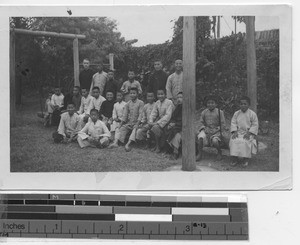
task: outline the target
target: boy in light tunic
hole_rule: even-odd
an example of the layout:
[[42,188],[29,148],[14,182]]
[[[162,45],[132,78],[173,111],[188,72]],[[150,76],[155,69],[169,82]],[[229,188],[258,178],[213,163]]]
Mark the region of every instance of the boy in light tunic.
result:
[[108,129],[105,124],[101,121],[99,119],[99,113],[96,109],[92,109],[90,112],[90,116],[91,120],[90,119],[81,131],[79,131],[77,140],[81,148],[92,147],[103,148],[109,145],[109,139],[111,135]]
[[249,108],[250,104],[250,100],[247,96],[243,96],[240,100],[240,110],[236,111],[233,116],[231,122],[231,129],[230,129],[232,136],[229,143],[230,151],[230,155],[233,156],[233,161],[231,165],[234,166],[238,163],[238,157],[242,158],[242,163],[245,168],[248,164],[249,160],[252,156],[252,154],[257,154],[257,143],[255,137],[257,136],[259,127],[258,120],[256,113]]
[[126,152],[131,150],[130,145],[131,143],[136,141],[136,130],[138,126],[139,122],[138,120],[140,115],[142,114],[142,111],[144,106],[144,102],[138,99],[138,89],[134,87],[130,89],[130,94],[131,100],[125,105],[124,109],[124,113],[120,127],[120,134],[115,136],[115,138],[114,143],[109,147],[111,148],[118,147],[118,142],[125,143],[125,139],[128,134],[130,134],[129,140],[125,147]]
[[167,80],[166,87],[167,98],[173,101],[174,104],[176,104],[176,98],[178,93],[184,91],[182,90],[183,82],[183,69],[182,60],[176,60],[175,63],[175,72],[169,76]]
[[100,91],[99,87],[94,87],[92,90],[93,96],[92,100],[90,104],[90,106],[88,110],[89,114],[92,108],[93,109],[97,109],[95,110],[100,111],[101,106],[103,102],[103,101],[107,100],[102,96],[100,95]]
[[124,97],[124,101],[127,102],[131,99],[130,93],[130,89],[134,87],[137,88],[138,94],[139,95],[143,94],[142,93],[142,89],[140,83],[136,80],[135,79],[135,72],[131,70],[129,70],[128,75],[128,80],[124,82],[120,90],[122,91]]
[[80,118],[81,122],[81,127],[84,127],[85,123],[88,121],[89,115],[89,109],[91,105],[90,105],[92,101],[93,97],[91,96],[86,88],[82,88],[81,91],[82,96],[81,100],[81,104],[79,109],[78,112],[77,112]]
[[154,149],[152,150],[157,153],[161,152],[165,142],[164,131],[166,125],[167,125],[171,118],[174,105],[172,101],[168,99],[166,99],[166,94],[165,90],[161,89],[157,90],[157,95],[158,101],[156,101],[153,109],[150,116],[149,123],[150,127],[152,127],[150,131],[152,136],[154,137],[155,141],[156,144]]
[[139,141],[143,141],[147,139],[148,139],[148,144],[150,144],[149,139],[150,136],[148,131],[149,131],[151,127],[150,126],[149,124],[150,116],[155,104],[154,101],[155,101],[155,97],[154,92],[150,91],[152,92],[147,92],[147,103],[144,107],[141,115],[140,116],[140,122],[137,131],[136,139]]
[[123,96],[121,92],[117,92],[116,97],[117,102],[114,105],[112,118],[113,120],[113,122],[111,126],[111,133],[113,134],[112,138],[114,139],[115,137],[119,138],[120,126],[123,116],[124,112],[124,108],[126,104],[127,103],[123,101]]
[[54,88],[54,93],[51,98],[51,105],[53,109],[52,120],[53,127],[54,126],[58,126],[60,121],[60,115],[64,104],[64,96],[61,92],[61,88],[58,86]]
[[107,74],[107,73],[103,71],[103,65],[101,64],[99,64],[97,68],[98,68],[98,72],[97,72],[93,75],[92,82],[90,88],[90,94],[92,94],[92,91],[94,87],[98,87],[100,92],[101,97],[102,96],[104,91],[104,88],[106,84],[108,79]]
[[75,104],[71,102],[67,106],[67,111],[62,114],[57,132],[53,132],[53,138],[55,143],[61,143],[59,142],[69,143],[76,140],[78,132],[80,129],[80,120],[79,116],[75,113]]
[[207,146],[211,146],[217,149],[218,154],[217,156],[217,160],[222,160],[222,153],[220,145],[222,138],[220,132],[220,120],[221,122],[221,131],[224,132],[225,128],[225,119],[223,111],[217,108],[217,99],[214,95],[210,95],[206,97],[205,103],[207,107],[206,109],[202,111],[200,119],[200,128],[199,132],[197,136],[198,142],[198,154],[196,158],[197,162],[201,160],[203,151],[203,147]]
[[177,104],[172,114],[172,116],[168,125],[167,124],[167,129],[166,133],[167,137],[167,142],[171,147],[173,151],[171,158],[171,160],[177,160],[180,154],[179,150],[181,145],[182,139],[182,103],[183,97],[182,92],[179,92],[177,96]]

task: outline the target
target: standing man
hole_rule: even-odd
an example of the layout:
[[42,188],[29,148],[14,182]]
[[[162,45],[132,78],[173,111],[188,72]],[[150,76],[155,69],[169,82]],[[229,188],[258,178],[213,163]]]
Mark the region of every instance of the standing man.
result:
[[149,79],[148,88],[148,92],[153,92],[156,98],[157,92],[157,90],[165,89],[167,81],[168,76],[167,75],[162,69],[162,61],[160,60],[156,60],[154,63],[154,72],[150,75]]
[[167,80],[166,87],[167,98],[173,101],[174,104],[176,104],[176,98],[179,92],[184,92],[182,91],[183,79],[183,67],[182,60],[176,60],[175,63],[175,72],[169,76]]
[[106,84],[108,78],[107,77],[107,73],[103,71],[103,65],[100,63],[97,68],[98,68],[98,72],[94,74],[92,79],[92,83],[90,87],[90,92],[91,94],[94,87],[98,87],[100,90],[100,94],[102,97],[104,90],[104,88]]
[[104,91],[103,93],[105,96],[108,91],[109,91],[113,92],[114,96],[115,99],[116,95],[116,94],[118,90],[118,84],[116,80],[114,78],[114,72],[113,70],[109,70],[107,74],[107,81],[104,87]]
[[80,72],[79,77],[80,87],[89,90],[91,85],[93,76],[96,73],[91,69],[89,68],[90,64],[89,60],[86,57],[83,61],[83,67],[84,69]]

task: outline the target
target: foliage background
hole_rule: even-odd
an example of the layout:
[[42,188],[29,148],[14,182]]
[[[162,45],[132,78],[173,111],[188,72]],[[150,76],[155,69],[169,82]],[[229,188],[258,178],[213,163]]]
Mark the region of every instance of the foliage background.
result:
[[[138,78],[145,89],[147,85],[148,77],[153,68],[153,62],[157,59],[161,59],[168,74],[173,72],[173,61],[182,58],[182,34],[183,18],[179,17],[174,23],[173,36],[172,40],[161,44],[153,44],[141,47],[132,46],[137,40],[125,40],[116,29],[116,21],[105,17],[96,18],[80,17],[49,17],[27,18],[18,17],[10,19],[11,27],[36,30],[82,34],[86,35],[86,39],[80,41],[80,62],[87,56],[93,65],[101,62],[108,64],[108,53],[115,53],[115,61],[116,77],[121,84],[126,78],[128,69],[135,69]],[[216,40],[211,35],[211,31],[215,31],[215,18],[203,17],[197,17],[196,21],[197,31],[197,48],[196,81],[197,109],[203,108],[203,98],[210,93],[220,96],[220,106],[230,115],[237,109],[238,97],[246,93],[246,85],[247,81],[246,72],[246,46],[245,35],[241,33],[231,35]],[[16,56],[17,70],[16,74],[17,88],[23,96],[46,96],[46,91],[58,83],[65,91],[69,90],[73,83],[73,63],[72,40],[52,37],[37,37],[18,35],[16,39]],[[258,90],[258,113],[260,118],[265,120],[272,119],[278,121],[279,115],[279,39],[274,39],[267,42],[256,42]],[[21,104],[21,95],[17,99],[17,103]],[[243,24],[243,18],[237,20]]]

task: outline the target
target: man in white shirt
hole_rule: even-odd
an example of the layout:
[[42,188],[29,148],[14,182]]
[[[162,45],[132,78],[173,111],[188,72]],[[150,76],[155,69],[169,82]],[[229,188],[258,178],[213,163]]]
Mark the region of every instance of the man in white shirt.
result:
[[108,80],[107,73],[103,71],[103,66],[104,65],[100,64],[98,66],[98,72],[93,75],[92,81],[90,89],[90,94],[92,94],[92,91],[94,87],[99,87],[101,97],[103,94],[104,90],[107,80]]
[[176,106],[176,99],[179,92],[184,92],[182,91],[183,79],[183,67],[182,60],[176,60],[175,63],[175,72],[169,76],[167,80],[166,87],[167,98],[173,101],[173,102]]
[[61,92],[61,88],[57,86],[58,87],[55,87],[54,93],[51,98],[51,106],[53,107],[52,124],[54,126],[58,126],[58,125],[60,121],[60,114],[62,110],[64,101],[64,96]]
[[102,104],[106,99],[102,96],[100,94],[100,89],[97,87],[95,87],[92,89],[93,97],[91,101],[90,106],[88,110],[88,116],[90,113],[91,109],[96,109],[99,113]]

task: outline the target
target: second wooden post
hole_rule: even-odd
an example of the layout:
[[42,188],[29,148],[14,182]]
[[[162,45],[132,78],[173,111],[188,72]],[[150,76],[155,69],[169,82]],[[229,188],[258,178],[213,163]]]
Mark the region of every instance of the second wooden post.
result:
[[78,38],[75,38],[73,41],[73,53],[74,69],[74,85],[76,86],[80,86],[79,79],[79,53],[78,42]]
[[195,17],[184,17],[183,22],[183,118],[182,141],[182,170],[187,171],[192,171],[196,169],[195,148],[195,126],[194,122],[195,114],[195,105],[196,97],[195,89],[196,67],[196,22]]

